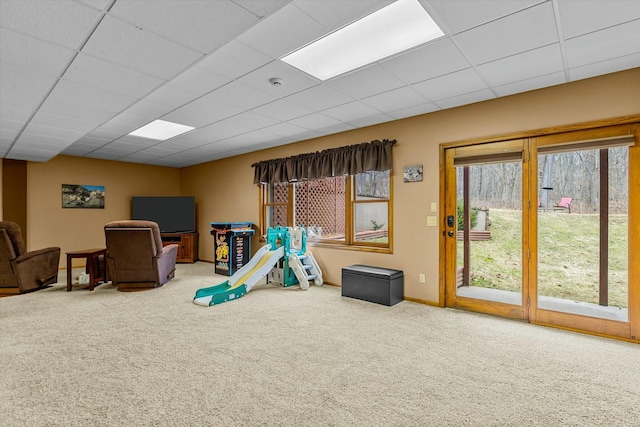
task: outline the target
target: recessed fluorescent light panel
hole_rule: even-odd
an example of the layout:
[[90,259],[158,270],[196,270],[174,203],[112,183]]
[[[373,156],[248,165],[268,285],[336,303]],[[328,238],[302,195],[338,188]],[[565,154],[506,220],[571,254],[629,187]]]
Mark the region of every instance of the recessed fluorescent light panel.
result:
[[387,6],[313,42],[281,58],[281,60],[321,80],[325,80],[380,60],[437,38],[443,36],[443,32],[417,0],[399,0]]
[[163,141],[195,129],[194,127],[161,120],[156,120],[128,134],[130,135]]

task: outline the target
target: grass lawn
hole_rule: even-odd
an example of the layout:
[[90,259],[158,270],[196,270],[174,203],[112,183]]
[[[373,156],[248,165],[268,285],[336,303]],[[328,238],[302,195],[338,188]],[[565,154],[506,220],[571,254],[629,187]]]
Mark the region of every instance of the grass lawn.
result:
[[[599,303],[599,216],[594,214],[571,214],[551,212],[540,212],[538,216],[539,227],[538,240],[538,294],[584,302]],[[476,286],[513,291],[520,291],[522,280],[521,212],[513,210],[491,209],[489,214],[491,222],[490,230],[492,238],[488,241],[471,241],[472,286]],[[609,222],[609,306],[628,307],[627,287],[627,215],[610,215]],[[462,267],[463,243],[458,241],[458,266]]]

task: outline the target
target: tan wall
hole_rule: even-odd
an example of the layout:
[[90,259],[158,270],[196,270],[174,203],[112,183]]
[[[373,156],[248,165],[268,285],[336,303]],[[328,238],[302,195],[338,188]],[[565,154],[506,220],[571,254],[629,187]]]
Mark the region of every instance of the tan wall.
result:
[[[61,266],[66,267],[65,252],[90,248],[105,247],[103,225],[111,220],[130,219],[130,200],[133,195],[180,195],[180,169],[68,156],[59,156],[49,161],[42,163],[28,162],[28,198],[27,202],[29,234],[27,244],[29,250],[58,245],[62,249]],[[61,184],[100,185],[105,187],[105,209],[63,209],[61,201]]]
[[[327,282],[341,284],[341,267],[359,263],[399,269],[405,272],[405,297],[434,302],[438,302],[438,228],[425,226],[431,202],[439,201],[439,145],[448,142],[618,117],[640,113],[640,68],[628,71],[563,85],[392,122],[186,168],[181,171],[182,194],[194,195],[199,205],[200,258],[213,262],[213,240],[208,233],[210,221],[249,221],[257,223],[259,218],[258,188],[253,185],[252,162],[380,139],[398,139],[398,144],[393,148],[394,210],[394,253],[390,255],[340,249],[310,247],[322,269]],[[402,177],[403,166],[423,164],[424,181],[416,183],[404,183]],[[418,284],[419,273],[426,273],[426,284]]]
[[0,221],[4,220],[3,219],[3,189],[2,191],[3,183],[3,163],[0,159]]

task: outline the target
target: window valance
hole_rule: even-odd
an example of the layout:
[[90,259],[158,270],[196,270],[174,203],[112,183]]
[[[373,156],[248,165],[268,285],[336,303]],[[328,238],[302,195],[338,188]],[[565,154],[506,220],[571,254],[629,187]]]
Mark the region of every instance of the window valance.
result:
[[302,154],[289,157],[262,161],[253,164],[254,169],[254,184],[284,182],[290,182],[331,177],[345,175],[351,175],[368,171],[383,171],[391,169],[392,165],[391,147],[395,144],[396,140],[386,140],[381,141],[375,140],[370,142],[324,150],[319,152]]

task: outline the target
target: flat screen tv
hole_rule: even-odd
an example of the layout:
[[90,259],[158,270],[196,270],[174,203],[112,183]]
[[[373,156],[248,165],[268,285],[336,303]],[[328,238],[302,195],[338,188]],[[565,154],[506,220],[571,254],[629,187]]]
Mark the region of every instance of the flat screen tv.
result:
[[196,232],[196,219],[195,198],[191,196],[133,196],[131,202],[131,219],[136,220],[149,220],[158,223],[161,233],[173,233]]

